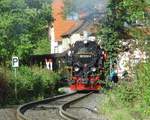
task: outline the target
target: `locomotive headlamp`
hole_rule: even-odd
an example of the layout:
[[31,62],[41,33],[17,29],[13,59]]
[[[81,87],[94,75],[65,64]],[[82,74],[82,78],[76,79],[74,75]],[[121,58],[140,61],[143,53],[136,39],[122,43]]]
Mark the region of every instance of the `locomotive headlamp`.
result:
[[96,68],[94,67],[92,67],[91,70],[92,72],[96,72]]
[[74,67],[75,72],[77,72],[81,69],[79,67]]
[[87,44],[89,42],[86,40],[84,40],[84,44]]

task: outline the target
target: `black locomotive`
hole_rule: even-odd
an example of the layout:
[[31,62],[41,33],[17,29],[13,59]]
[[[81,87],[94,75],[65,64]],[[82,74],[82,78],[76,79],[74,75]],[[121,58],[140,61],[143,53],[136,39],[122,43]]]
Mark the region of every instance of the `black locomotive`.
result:
[[101,83],[102,77],[104,74],[104,67],[105,55],[103,49],[101,49],[99,45],[94,41],[78,41],[74,44],[73,48],[72,46],[68,52],[67,62],[67,66],[69,66],[71,73],[71,78],[69,78],[69,81],[71,90],[99,90],[101,87]]

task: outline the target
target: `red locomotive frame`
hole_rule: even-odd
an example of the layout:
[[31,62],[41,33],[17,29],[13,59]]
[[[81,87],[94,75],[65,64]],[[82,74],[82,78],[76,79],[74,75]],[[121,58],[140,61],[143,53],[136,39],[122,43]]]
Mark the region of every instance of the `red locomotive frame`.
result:
[[[88,90],[92,91],[91,90],[93,91],[97,91],[101,89],[101,84],[96,82],[100,80],[99,76],[93,77],[91,76],[87,79],[90,79],[88,80],[92,82],[89,84],[85,84],[81,82],[81,79],[83,78],[79,77],[73,77],[73,81],[76,82],[74,84],[70,85],[70,88],[72,91],[77,90],[79,91]],[[92,83],[94,84],[91,84]]]

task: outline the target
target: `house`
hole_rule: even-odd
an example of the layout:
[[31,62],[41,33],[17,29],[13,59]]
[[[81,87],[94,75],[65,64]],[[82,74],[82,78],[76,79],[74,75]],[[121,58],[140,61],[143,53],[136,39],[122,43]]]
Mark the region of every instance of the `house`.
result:
[[[75,14],[76,15],[75,19],[65,19],[63,12],[64,5],[63,0],[54,0],[52,4],[52,8],[53,12],[52,12],[54,19],[54,21],[50,31],[51,39],[51,52],[52,54],[57,53],[61,53],[65,51],[69,48],[69,44],[73,44],[77,41],[82,40],[88,37],[89,35],[88,39],[95,40],[95,34],[97,29],[96,28],[97,24],[95,23],[98,23],[100,19],[103,15],[103,13],[96,13],[92,14],[86,13],[81,12],[79,15]],[[69,18],[71,17],[67,17],[65,18]]]
[[53,12],[52,13],[54,18],[54,22],[52,27],[51,28],[51,53],[60,53],[62,50],[62,39],[61,35],[65,32],[72,28],[75,24],[75,21],[71,20],[65,20],[63,16],[63,6],[64,8],[63,0],[54,0],[52,4],[52,8]]

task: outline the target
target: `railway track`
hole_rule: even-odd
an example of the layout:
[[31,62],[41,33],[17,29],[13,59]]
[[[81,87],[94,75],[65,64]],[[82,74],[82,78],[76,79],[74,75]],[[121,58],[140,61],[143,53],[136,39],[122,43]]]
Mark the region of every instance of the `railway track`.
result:
[[76,120],[108,120],[105,116],[99,113],[100,109],[99,108],[102,103],[99,101],[103,101],[101,100],[105,97],[101,94],[94,93],[92,94],[91,94],[83,99],[80,100],[70,104],[65,110],[66,112],[71,114],[75,116],[76,116],[78,117],[74,120],[78,119]]
[[67,112],[67,109],[72,105],[78,101],[83,100],[81,99],[85,98],[93,93],[93,92],[84,94],[82,93],[83,94],[75,92],[74,93],[68,94],[57,96],[50,98],[45,99],[40,101],[32,102],[22,105],[17,109],[17,119],[20,120],[61,120],[65,119],[70,120],[78,120],[78,118],[77,117],[72,115],[71,113]]

